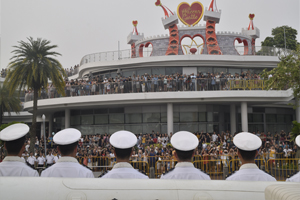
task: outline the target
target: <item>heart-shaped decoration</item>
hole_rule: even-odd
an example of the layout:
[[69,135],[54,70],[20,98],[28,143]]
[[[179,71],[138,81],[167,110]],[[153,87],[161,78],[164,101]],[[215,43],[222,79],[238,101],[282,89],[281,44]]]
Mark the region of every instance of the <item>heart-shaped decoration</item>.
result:
[[[235,49],[238,55],[247,55],[249,50],[248,45],[248,44],[247,40],[243,39],[245,40],[241,40],[240,38],[236,38],[234,41],[234,43]],[[242,45],[239,45],[240,44]]]
[[182,37],[180,41],[182,53],[185,55],[192,54],[196,54],[196,52],[198,52],[197,54],[202,54],[204,50],[204,38],[202,35],[198,34],[194,35],[195,36],[187,35],[187,34],[183,36]]
[[249,17],[252,21],[254,19],[255,15],[256,14],[249,14]]
[[132,22],[133,26],[137,26],[138,22],[137,20],[133,21]]
[[160,0],[157,0],[155,4],[157,6],[161,6],[161,4]]
[[151,42],[147,42],[144,46],[144,44],[141,44],[139,47],[139,57],[150,57],[152,54],[153,50],[153,46]]
[[193,26],[197,24],[201,19],[204,13],[204,9],[203,5],[199,2],[195,1],[197,2],[193,2],[190,6],[188,3],[184,2],[181,3],[177,8],[177,12],[178,16],[182,23],[183,23],[189,26]]

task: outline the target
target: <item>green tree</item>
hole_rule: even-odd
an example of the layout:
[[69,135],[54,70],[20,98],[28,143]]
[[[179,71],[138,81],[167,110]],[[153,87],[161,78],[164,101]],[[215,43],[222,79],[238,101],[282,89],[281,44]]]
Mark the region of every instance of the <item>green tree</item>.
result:
[[32,124],[30,132],[30,151],[34,150],[36,131],[37,106],[38,96],[42,88],[47,88],[49,78],[51,80],[56,89],[60,94],[64,95],[64,85],[65,85],[63,76],[66,76],[65,72],[62,66],[59,61],[54,58],[55,57],[61,55],[61,54],[51,50],[57,47],[57,45],[50,45],[50,41],[44,39],[38,38],[35,41],[31,36],[27,42],[23,41],[19,41],[19,46],[13,46],[15,49],[11,52],[14,54],[8,67],[9,71],[5,80],[5,83],[8,83],[10,93],[13,93],[16,89],[20,90],[27,87],[33,91],[33,109]]
[[4,112],[8,112],[8,113],[10,116],[12,111],[13,112],[19,113],[21,110],[21,102],[16,92],[15,92],[11,94],[10,95],[9,90],[6,84],[2,85],[0,85],[0,125],[2,124]]
[[[264,41],[261,42],[261,45],[264,46],[281,48],[285,48],[285,40],[284,40],[286,37],[286,49],[292,50],[296,50],[298,44],[296,38],[297,34],[298,34],[296,29],[291,28],[293,27],[285,26],[280,26],[282,27],[277,27],[273,29],[272,30],[272,36],[274,37],[266,37]],[[285,36],[284,38],[284,34],[285,32]]]
[[300,99],[300,49],[300,45],[298,44],[297,50],[292,52],[293,53],[286,56],[282,56],[279,63],[277,67],[269,71],[266,69],[261,73],[261,77],[266,80],[265,83],[265,88],[268,90],[273,89],[277,89],[282,90],[290,88],[293,90],[293,94],[295,98],[296,99]]

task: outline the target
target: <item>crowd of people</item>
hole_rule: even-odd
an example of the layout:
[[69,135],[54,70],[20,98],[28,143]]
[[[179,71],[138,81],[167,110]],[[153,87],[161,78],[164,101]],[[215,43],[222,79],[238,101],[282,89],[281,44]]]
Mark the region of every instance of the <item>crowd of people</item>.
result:
[[[227,74],[222,72],[220,73],[199,73],[195,75],[194,73],[189,75],[176,73],[171,75],[156,75],[158,74],[151,75],[147,74],[141,75],[135,75],[127,77],[119,76],[106,78],[101,76],[91,77],[87,80],[81,79],[70,80],[66,78],[65,81],[65,94],[67,97],[105,94],[132,93],[159,92],[176,91],[201,91],[224,90],[229,90],[247,87],[253,89],[261,89],[263,84],[259,75],[248,72],[243,72],[240,74],[236,73],[233,75],[229,73]],[[50,83],[47,88],[43,88],[41,92],[41,99],[50,98],[56,98],[61,96],[57,91],[54,85]],[[25,101],[31,101],[33,91],[29,90],[25,92]],[[249,80],[253,80],[252,82],[246,83]]]
[[[233,143],[233,138],[236,134],[232,134],[227,131],[219,133],[208,133],[200,132],[194,133],[197,137],[199,141],[199,145],[196,149],[193,159],[195,167],[203,170],[209,173],[215,173],[222,172],[224,166],[229,167],[231,171],[238,170],[240,164],[238,158],[237,149]],[[173,133],[167,134],[163,134],[153,131],[150,133],[136,135],[138,139],[131,157],[131,163],[134,167],[147,172],[148,167],[154,167],[159,175],[175,167],[176,161],[174,154],[175,150],[170,143],[170,139]],[[77,153],[76,156],[79,162],[95,171],[105,171],[111,169],[116,160],[113,152],[113,148],[109,142],[110,134],[98,135],[85,135],[79,140]],[[290,141],[290,135],[283,130],[272,134],[270,132],[266,133],[258,131],[253,133],[261,138],[262,145],[258,152],[256,159],[257,165],[264,165],[270,168],[275,167],[281,167],[286,163],[282,162],[275,162],[275,159],[295,158],[297,147],[294,143]],[[25,150],[22,156],[33,168],[40,169],[51,166],[58,160],[60,156],[53,141],[51,134],[47,139],[47,153],[45,156],[44,147],[44,138],[36,139],[34,152],[29,152],[30,143],[29,138],[26,142]],[[3,152],[0,161],[4,158]]]
[[4,78],[6,77],[7,73],[7,68],[2,68],[1,71],[1,77]]
[[71,66],[70,68],[66,68],[64,69],[67,76],[68,77],[72,76],[78,73],[79,63],[78,65],[74,65],[74,67]]

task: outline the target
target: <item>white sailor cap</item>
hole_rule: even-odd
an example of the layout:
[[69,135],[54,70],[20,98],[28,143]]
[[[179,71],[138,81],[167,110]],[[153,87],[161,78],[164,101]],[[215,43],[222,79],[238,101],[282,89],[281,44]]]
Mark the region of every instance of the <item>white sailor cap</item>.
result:
[[233,142],[235,146],[239,149],[246,151],[253,151],[259,149],[262,144],[262,143],[261,139],[257,136],[251,133],[247,132],[242,132],[240,133],[239,133],[233,138]]
[[68,128],[63,130],[62,130],[58,132],[54,135],[53,140],[57,145],[68,145],[76,142],[80,139],[81,135],[81,132],[79,130],[72,128]]
[[0,140],[7,141],[13,141],[23,137],[28,133],[30,128],[29,127],[28,125],[21,123],[16,123],[18,124],[14,124],[7,127],[0,132]]
[[300,147],[300,135],[298,135],[295,140],[296,144]]
[[180,131],[176,133],[171,137],[171,143],[174,148],[181,151],[189,151],[193,150],[198,146],[199,142],[198,138],[192,133],[187,131]]
[[112,146],[119,149],[127,149],[132,147],[136,145],[137,141],[137,137],[131,132],[123,130],[119,131],[118,131],[112,134],[109,141]]

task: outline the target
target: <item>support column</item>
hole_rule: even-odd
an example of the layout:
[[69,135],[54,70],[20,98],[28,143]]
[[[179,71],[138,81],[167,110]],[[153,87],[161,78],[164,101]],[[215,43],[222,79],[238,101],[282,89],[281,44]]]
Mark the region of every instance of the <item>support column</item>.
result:
[[242,131],[244,132],[248,132],[248,117],[247,106],[247,102],[241,102],[241,119]]
[[235,104],[231,104],[230,107],[230,126],[231,134],[234,134],[236,131],[236,126],[237,128],[236,121],[236,108]]
[[169,137],[170,135],[171,131],[173,135],[173,103],[168,103],[167,106],[167,130]]
[[48,116],[49,125],[49,129],[48,130],[51,135],[53,131],[53,116],[54,115],[50,114]]
[[65,128],[70,128],[70,109],[65,109]]
[[44,136],[43,130],[44,132],[43,123],[42,121],[41,123],[40,134],[40,138],[42,138],[43,134]]
[[296,100],[296,120],[299,124],[300,122],[300,106],[299,108],[300,104],[300,101],[298,100]]

